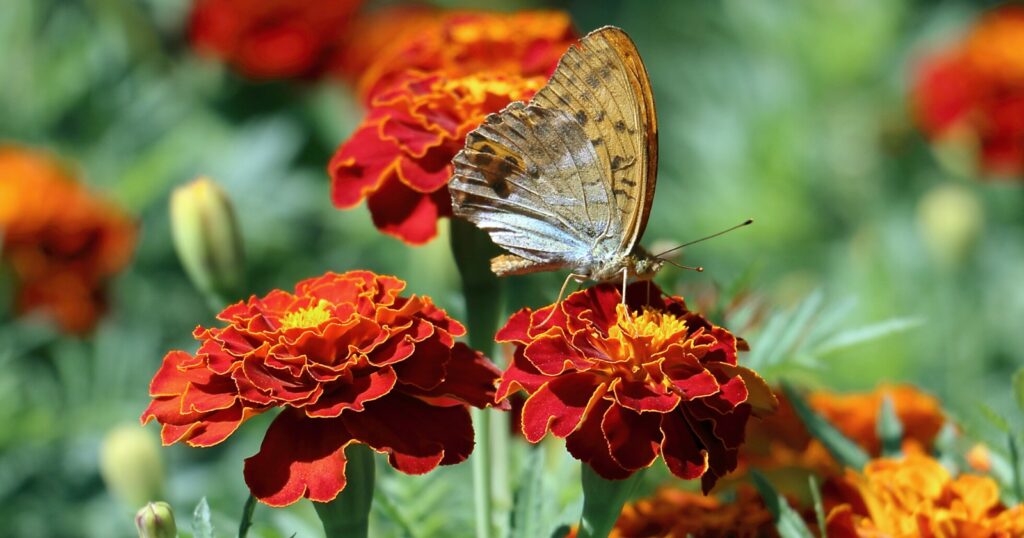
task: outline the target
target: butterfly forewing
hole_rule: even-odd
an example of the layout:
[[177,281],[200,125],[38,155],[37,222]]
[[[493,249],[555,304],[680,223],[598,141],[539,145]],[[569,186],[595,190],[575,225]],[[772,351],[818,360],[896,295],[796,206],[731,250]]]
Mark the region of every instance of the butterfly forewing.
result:
[[635,45],[625,32],[613,27],[605,27],[591,33],[564,55],[548,83],[534,98],[532,103],[549,108],[568,110],[583,128],[597,153],[609,191],[614,197],[624,233],[614,236],[618,252],[628,253],[643,234],[653,201],[657,169],[657,122],[649,78]]

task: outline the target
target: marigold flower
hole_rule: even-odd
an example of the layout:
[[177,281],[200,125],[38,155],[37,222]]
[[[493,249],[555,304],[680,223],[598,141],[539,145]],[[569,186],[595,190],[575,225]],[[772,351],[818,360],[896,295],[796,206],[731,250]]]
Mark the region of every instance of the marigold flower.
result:
[[755,490],[748,486],[737,489],[735,499],[729,503],[715,496],[707,496],[671,488],[660,488],[652,497],[636,501],[625,506],[609,538],[633,538],[680,537],[708,538],[717,537],[753,538],[778,536],[772,516]]
[[433,11],[421,8],[398,7],[372,13],[353,24],[354,30],[335,63],[341,73],[356,82],[358,93],[364,101],[370,101],[379,90],[391,87],[410,71],[441,71],[453,78],[485,72],[503,73],[510,76],[547,78],[554,70],[560,57],[578,37],[568,14],[560,11],[525,11],[513,13],[478,11]]
[[912,453],[901,459],[880,459],[871,461],[861,475],[849,469],[843,478],[826,483],[826,495],[833,503],[827,521],[827,536],[839,538],[862,538],[884,536],[901,537],[934,536],[939,538],[962,536],[1001,538],[1024,536],[1024,504],[1008,509],[1000,503],[998,486],[990,478],[972,475],[962,475],[954,479],[939,462],[923,454]]
[[498,370],[478,352],[453,340],[466,330],[426,297],[399,296],[405,285],[400,279],[355,270],[344,274],[331,273],[297,283],[294,293],[279,290],[229,306],[217,316],[226,326],[196,329],[193,336],[201,343],[197,354],[171,350],[149,387],[153,401],[141,417],[144,424],[155,419],[162,425],[162,440],[166,445],[181,441],[193,446],[211,446],[223,441],[250,417],[276,407],[284,408],[271,424],[259,452],[245,461],[245,480],[254,496],[268,505],[283,506],[305,497],[326,503],[345,487],[345,446],[359,442],[388,455],[392,467],[409,474],[424,474],[439,465],[455,464],[467,459],[473,447],[473,431],[466,405],[484,407],[492,404]]
[[769,411],[776,404],[770,390],[754,372],[736,364],[736,354],[743,341],[687,309],[681,297],[662,297],[662,291],[649,282],[638,282],[627,288],[627,303],[623,305],[618,287],[607,282],[573,294],[561,302],[533,312],[526,308],[513,315],[495,338],[515,345],[514,359],[503,374],[498,389],[499,402],[520,388],[529,394],[522,413],[521,428],[528,441],[537,442],[548,432],[565,439],[569,452],[607,479],[621,479],[652,464],[660,454],[673,474],[685,479],[701,478],[705,493],[737,464],[737,452],[744,439],[744,429],[752,411]]
[[[909,450],[929,450],[946,420],[939,403],[935,398],[910,385],[882,385],[873,391],[864,393],[837,394],[825,391],[815,391],[808,396],[808,402],[815,411],[820,414],[848,438],[858,444],[871,455],[878,457],[881,453],[881,442],[878,436],[877,425],[882,402],[885,397],[891,398],[895,413],[903,426],[903,446]],[[762,421],[751,421],[747,433],[748,440],[742,452],[743,461],[757,467],[795,467],[827,472],[838,472],[838,465],[820,442],[812,438],[796,414],[788,400],[780,396],[780,405],[776,413]]]
[[994,175],[1019,176],[1024,172],[1024,57],[1019,52],[1024,49],[1024,7],[1010,4],[994,10],[982,16],[964,39],[947,50],[940,51],[924,60],[917,71],[912,94],[916,119],[922,130],[932,139],[967,139],[977,146],[981,168]]
[[19,147],[0,145],[0,258],[11,267],[16,283],[15,309],[20,313],[41,312],[52,317],[66,332],[83,333],[92,329],[105,307],[104,287],[108,279],[118,272],[130,261],[136,238],[136,224],[119,207],[92,194],[65,169],[48,155]]
[[348,140],[339,147],[330,164],[333,203],[340,208],[351,208],[366,198],[374,223],[381,231],[413,244],[423,244],[437,235],[437,218],[451,216],[450,195],[446,187],[451,174],[450,161],[463,146],[465,136],[482,122],[486,114],[497,111],[513,101],[529,99],[545,83],[542,77],[526,78],[496,74],[480,74],[453,78],[441,73],[408,73],[393,87],[374,96],[368,115]]
[[276,79],[311,75],[323,66],[335,49],[338,40],[362,3],[362,0],[331,0],[312,2],[288,0],[196,0],[190,15],[189,32],[193,46],[201,52],[220,58],[246,77],[254,79]]

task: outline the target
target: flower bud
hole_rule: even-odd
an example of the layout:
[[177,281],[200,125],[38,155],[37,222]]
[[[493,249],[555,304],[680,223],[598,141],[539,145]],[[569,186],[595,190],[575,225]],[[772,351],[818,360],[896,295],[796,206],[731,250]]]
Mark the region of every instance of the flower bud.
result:
[[177,532],[172,510],[169,504],[162,501],[149,503],[137,512],[135,520],[139,538],[177,538]]
[[924,195],[918,206],[918,224],[927,247],[938,261],[950,264],[961,262],[973,246],[983,227],[983,210],[975,195],[965,187],[949,183],[933,189]]
[[174,244],[180,260],[193,283],[204,295],[222,300],[235,298],[244,283],[244,261],[240,231],[231,202],[221,188],[209,178],[201,177],[188,184],[176,189],[172,195],[170,206],[171,228]]
[[145,429],[136,424],[124,424],[113,429],[103,439],[100,449],[100,473],[110,492],[130,506],[136,506],[162,496],[164,474],[162,461],[158,443]]

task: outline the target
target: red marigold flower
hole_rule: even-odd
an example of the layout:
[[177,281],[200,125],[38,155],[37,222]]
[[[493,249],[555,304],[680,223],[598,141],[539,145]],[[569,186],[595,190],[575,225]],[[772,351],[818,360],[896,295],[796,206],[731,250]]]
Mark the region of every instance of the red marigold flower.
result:
[[560,57],[578,37],[568,14],[560,11],[527,11],[512,13],[477,11],[432,11],[428,9],[401,7],[372,13],[353,24],[354,31],[342,49],[335,63],[339,72],[356,83],[359,95],[368,102],[381,89],[391,87],[410,71],[442,71],[453,78],[484,72],[495,72],[524,77],[542,76],[546,79],[554,70]]
[[277,406],[285,409],[272,422],[259,452],[245,461],[244,477],[253,495],[268,505],[283,506],[305,497],[318,501],[331,501],[345,486],[345,446],[359,442],[388,455],[392,467],[412,475],[465,460],[473,449],[473,431],[467,406],[485,407],[494,403],[494,386],[499,372],[483,355],[452,339],[466,333],[464,327],[434,306],[428,297],[399,296],[406,283],[396,278],[355,270],[344,274],[331,273],[297,283],[294,293],[279,290],[229,306],[217,316],[227,326],[195,329],[194,336],[201,344],[196,354],[171,350],[149,387],[153,401],[141,417],[143,424],[155,419],[162,425],[162,440],[166,445],[181,441],[193,446],[211,446],[223,441],[248,418]]
[[271,79],[304,76],[316,72],[328,59],[363,0],[330,0],[314,2],[287,0],[197,0],[190,15],[189,30],[191,41],[198,50],[220,58],[234,67],[244,76],[254,79]]
[[454,78],[440,73],[410,73],[403,76],[395,86],[374,96],[367,116],[349,139],[340,146],[329,164],[333,202],[339,208],[351,208],[366,198],[374,223],[378,229],[412,244],[423,244],[437,235],[437,218],[451,216],[450,195],[446,187],[451,174],[450,161],[463,146],[465,136],[482,122],[486,114],[497,111],[513,101],[529,99],[544,83],[543,77],[523,78],[498,74],[480,74]]
[[651,497],[635,501],[625,506],[608,538],[659,537],[678,537],[691,536],[699,538],[708,537],[778,537],[772,515],[766,508],[759,494],[752,487],[742,487],[736,490],[735,498],[730,502],[714,496],[707,496],[671,488],[661,488]]
[[522,431],[529,441],[536,443],[549,432],[565,439],[569,452],[607,479],[622,479],[652,464],[660,453],[673,474],[685,479],[701,478],[704,491],[709,491],[717,480],[737,466],[737,452],[744,439],[744,429],[752,411],[760,413],[774,408],[775,397],[755,372],[736,364],[736,353],[743,342],[723,328],[714,326],[699,314],[688,311],[682,297],[662,297],[660,289],[650,283],[638,282],[627,288],[627,303],[623,306],[617,286],[607,282],[573,294],[563,301],[534,312],[526,308],[514,314],[496,336],[497,341],[515,344],[514,359],[503,374],[498,389],[499,402],[520,388],[528,393],[521,420]]
[[136,238],[136,224],[118,207],[93,195],[57,162],[45,154],[13,146],[0,146],[0,256],[12,269],[16,282],[16,310],[21,313],[39,311],[51,316],[66,332],[81,333],[90,331],[105,308],[105,282],[130,262]]
[[982,168],[993,175],[1019,176],[1024,173],[1024,57],[1019,52],[1024,49],[1024,6],[1008,5],[983,15],[963,41],[924,60],[917,71],[912,94],[916,119],[921,128],[930,138],[938,140],[949,139],[964,140],[977,147]]

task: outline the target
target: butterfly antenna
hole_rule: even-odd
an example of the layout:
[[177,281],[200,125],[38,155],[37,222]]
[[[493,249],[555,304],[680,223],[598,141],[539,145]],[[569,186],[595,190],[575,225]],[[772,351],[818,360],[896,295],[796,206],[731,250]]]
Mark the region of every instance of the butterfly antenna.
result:
[[704,268],[701,266],[688,266],[677,263],[669,259],[662,258],[661,261],[682,269],[687,270],[692,270],[698,272],[703,272]]
[[[753,219],[748,219],[743,222],[729,228],[701,238],[683,244],[655,255],[656,258],[661,258],[665,255],[688,246],[714,238],[742,227],[749,225],[753,223]],[[693,269],[695,268],[679,266],[688,269]],[[678,265],[673,263],[673,265]]]

